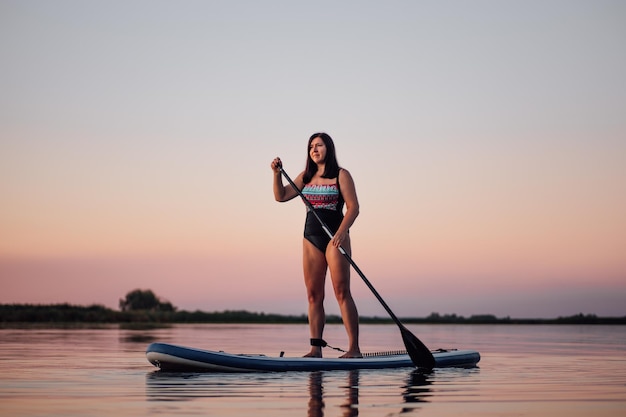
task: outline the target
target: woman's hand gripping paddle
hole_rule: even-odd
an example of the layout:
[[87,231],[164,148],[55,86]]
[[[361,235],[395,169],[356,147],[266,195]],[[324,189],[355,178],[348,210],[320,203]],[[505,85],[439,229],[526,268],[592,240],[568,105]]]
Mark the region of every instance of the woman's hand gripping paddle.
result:
[[[435,360],[431,351],[414,335],[404,326],[392,311],[347,252],[340,246],[339,250],[362,279],[390,316],[400,329],[401,335],[407,351],[412,361],[416,367],[421,368],[432,369],[435,364]],[[302,193],[280,165],[279,168],[281,173],[295,190],[296,190],[309,209],[315,216],[328,236],[332,239],[333,235],[331,231],[315,211],[312,205]]]

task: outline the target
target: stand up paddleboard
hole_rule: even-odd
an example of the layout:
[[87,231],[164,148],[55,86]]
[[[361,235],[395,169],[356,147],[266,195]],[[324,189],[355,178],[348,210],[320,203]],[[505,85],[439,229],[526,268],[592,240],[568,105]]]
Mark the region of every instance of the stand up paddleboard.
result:
[[[237,354],[193,348],[163,343],[152,343],[147,347],[146,355],[149,362],[164,371],[227,372],[259,372],[341,370],[366,369],[382,369],[408,367],[416,366],[407,353],[383,353],[366,356],[362,358],[343,359],[339,358],[310,358],[277,356],[275,357],[258,354]],[[435,360],[435,368],[452,367],[475,367],[480,359],[479,352],[471,350],[438,350],[432,352]]]

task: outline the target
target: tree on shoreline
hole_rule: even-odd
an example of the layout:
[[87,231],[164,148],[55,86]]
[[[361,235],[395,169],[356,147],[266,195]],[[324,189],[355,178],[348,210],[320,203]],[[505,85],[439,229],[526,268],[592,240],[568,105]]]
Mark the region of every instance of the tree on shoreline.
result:
[[152,290],[146,290],[136,289],[126,294],[125,298],[119,300],[119,307],[122,312],[131,311],[143,310],[167,312],[173,312],[177,309],[169,302],[163,302],[154,294]]

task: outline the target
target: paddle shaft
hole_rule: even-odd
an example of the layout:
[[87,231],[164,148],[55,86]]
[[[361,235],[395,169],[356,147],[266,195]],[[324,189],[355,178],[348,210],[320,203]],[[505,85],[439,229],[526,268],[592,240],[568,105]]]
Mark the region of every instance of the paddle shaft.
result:
[[[339,250],[362,279],[393,320],[398,326],[407,351],[415,366],[428,369],[432,369],[435,365],[435,359],[430,350],[414,335],[404,326],[390,308],[346,251],[340,245]],[[328,227],[316,212],[312,204],[304,195],[279,164],[280,173],[286,178],[289,183],[296,191],[316,218],[326,233],[332,240],[334,236]]]
[[[339,250],[349,263],[359,275],[396,324],[402,328],[405,329],[404,325],[400,321],[380,295],[348,253],[340,245]],[[283,169],[281,165],[280,171],[290,184],[294,188],[305,203],[310,211],[312,212],[321,225],[324,230],[331,239],[334,237],[333,234],[323,220],[319,217],[310,201],[304,196],[302,192],[291,179]]]

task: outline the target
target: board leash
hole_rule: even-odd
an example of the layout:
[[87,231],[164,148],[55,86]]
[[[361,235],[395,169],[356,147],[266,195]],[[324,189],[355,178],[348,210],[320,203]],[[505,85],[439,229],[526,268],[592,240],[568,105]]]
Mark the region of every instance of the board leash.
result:
[[347,351],[337,347],[334,347],[330,345],[324,340],[320,338],[311,338],[310,341],[311,346],[322,347],[326,347],[342,352],[346,353]]

